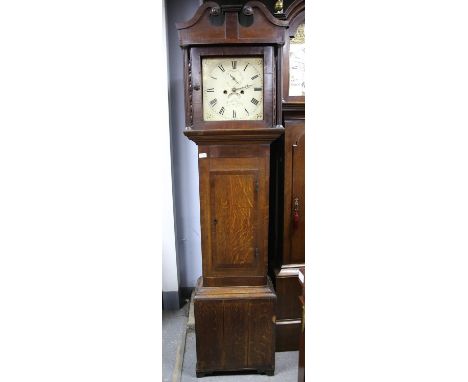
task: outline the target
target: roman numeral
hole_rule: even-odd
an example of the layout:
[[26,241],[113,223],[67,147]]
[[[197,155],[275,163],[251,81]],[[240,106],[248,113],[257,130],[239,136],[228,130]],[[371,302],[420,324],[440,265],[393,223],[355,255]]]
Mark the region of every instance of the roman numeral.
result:
[[251,99],[251,103],[253,103],[256,107],[258,105],[259,101],[257,99],[253,98]]
[[222,107],[219,112],[219,114],[223,115],[225,110],[225,109],[226,108]]
[[232,68],[235,69],[236,69],[237,65],[237,61],[232,61]]
[[211,78],[217,80],[217,78],[212,76],[210,76]]
[[205,90],[207,91],[205,92],[214,92],[214,88],[209,88]]
[[249,64],[248,62],[246,66],[245,65],[244,71],[245,71]]
[[244,109],[246,112],[248,116],[249,114],[249,113],[247,109],[245,108]]
[[224,65],[218,65],[218,67],[223,73],[225,70],[223,66]]
[[253,80],[259,77],[259,75],[253,75],[255,76],[251,77],[251,80]]
[[217,100],[215,97],[214,99],[210,101],[210,104],[212,107],[216,105],[217,101]]
[[262,88],[260,87],[256,87],[255,86],[254,91],[262,91]]
[[236,118],[236,112],[234,109],[232,112],[232,117],[235,118]]

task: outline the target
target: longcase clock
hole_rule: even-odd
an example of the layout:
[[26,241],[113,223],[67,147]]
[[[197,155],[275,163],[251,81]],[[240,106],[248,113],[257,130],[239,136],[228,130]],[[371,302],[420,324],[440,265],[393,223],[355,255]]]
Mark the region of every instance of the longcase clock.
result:
[[284,17],[288,24],[288,28],[285,32],[285,44],[283,48],[282,83],[282,123],[285,129],[283,145],[279,148],[275,154],[272,167],[281,169],[277,189],[280,201],[277,205],[280,224],[277,235],[273,237],[270,244],[275,248],[275,252],[270,260],[270,273],[276,288],[277,298],[276,351],[290,351],[299,349],[299,341],[302,324],[302,309],[298,299],[301,294],[301,288],[298,282],[299,271],[305,263],[305,106],[305,0],[295,0],[285,11]]
[[194,302],[197,355],[197,376],[223,371],[254,370],[272,375],[274,371],[276,304],[276,295],[268,276],[268,253],[270,154],[270,144],[285,132],[281,124],[281,53],[285,38],[286,22],[275,19],[265,6],[256,0],[241,6],[220,6],[213,2],[203,3],[190,21],[177,24],[180,43],[184,53],[186,120],[185,135],[198,145],[198,153],[202,246],[202,276],[199,280],[195,292]]

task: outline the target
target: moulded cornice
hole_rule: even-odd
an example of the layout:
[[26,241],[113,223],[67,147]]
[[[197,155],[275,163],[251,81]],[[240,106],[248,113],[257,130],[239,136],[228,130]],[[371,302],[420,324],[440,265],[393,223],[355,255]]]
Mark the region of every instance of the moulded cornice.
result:
[[191,19],[184,22],[178,22],[176,23],[176,27],[178,30],[182,29],[186,29],[191,27],[196,24],[205,13],[205,12],[210,13],[211,13],[213,8],[219,8],[219,5],[215,2],[210,1],[205,3],[199,7],[194,15]]
[[248,129],[198,130],[187,130],[183,132],[187,137],[198,145],[203,144],[214,144],[227,145],[251,143],[262,143],[269,144],[284,134],[284,127],[277,127],[275,128]]
[[[256,0],[247,2],[243,7],[237,6],[220,6],[215,2],[207,2],[200,6],[193,17],[189,21],[176,23],[176,26],[179,32],[179,44],[183,47],[198,45],[237,44],[273,44],[284,45],[284,31],[288,26],[288,22],[276,19],[264,4]],[[252,17],[252,22],[248,25],[242,25],[239,21],[239,12]],[[221,24],[212,22],[214,17],[223,17],[223,21]]]
[[295,0],[285,11],[285,17],[287,20],[291,20],[299,14],[305,10],[305,1],[303,0]]
[[264,4],[258,1],[249,1],[244,5],[243,10],[244,14],[248,14],[246,12],[249,8],[249,6],[252,10],[255,8],[259,9],[262,13],[267,19],[269,21],[273,24],[280,27],[285,27],[289,24],[286,21],[280,20],[274,17],[268,9]]

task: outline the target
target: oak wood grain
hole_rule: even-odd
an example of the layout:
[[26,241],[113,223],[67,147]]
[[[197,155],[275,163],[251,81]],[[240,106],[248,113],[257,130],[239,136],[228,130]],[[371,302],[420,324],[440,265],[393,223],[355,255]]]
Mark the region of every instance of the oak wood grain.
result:
[[264,372],[273,373],[275,365],[275,346],[274,342],[275,334],[275,305],[276,297],[270,281],[265,285],[256,287],[204,287],[204,280],[200,277],[194,296],[194,306],[197,349],[197,375],[201,376],[218,371],[253,370]]
[[200,207],[201,211],[202,245],[202,266],[206,286],[239,285],[258,285],[266,280],[268,256],[268,226],[269,206],[268,201],[269,189],[268,185],[269,175],[269,145],[250,144],[239,146],[238,155],[234,156],[236,146],[221,146],[203,145],[199,146]]
[[275,362],[274,351],[270,351],[274,345],[274,333],[275,317],[271,315],[274,310],[273,301],[252,301],[250,304],[249,329],[249,359],[248,361],[249,367],[260,369],[266,365],[270,365],[273,370]]
[[219,365],[223,365],[224,357],[224,353],[223,349],[224,345],[224,313],[222,304],[210,303],[204,304],[194,303],[194,312],[196,323],[197,370],[209,370],[216,369]]

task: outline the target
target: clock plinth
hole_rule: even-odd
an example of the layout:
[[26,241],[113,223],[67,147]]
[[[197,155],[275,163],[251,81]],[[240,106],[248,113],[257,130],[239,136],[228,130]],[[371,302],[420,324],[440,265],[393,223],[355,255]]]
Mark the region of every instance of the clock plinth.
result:
[[275,354],[274,350],[275,336],[275,313],[276,295],[270,281],[265,285],[258,286],[228,287],[204,287],[202,278],[200,278],[194,296],[194,305],[196,336],[197,359],[196,372],[200,376],[222,371],[251,370],[272,375],[275,367]]
[[285,133],[281,125],[281,95],[280,90],[281,48],[284,43],[287,23],[274,18],[264,4],[253,0],[242,7],[220,7],[212,1],[202,5],[191,20],[178,24],[180,44],[184,50],[185,64],[186,136],[198,145],[202,258],[202,275],[197,286],[194,299],[197,346],[197,377],[219,371],[232,371],[255,370],[272,375],[274,371],[276,296],[268,275],[268,248],[270,196],[270,144]]

